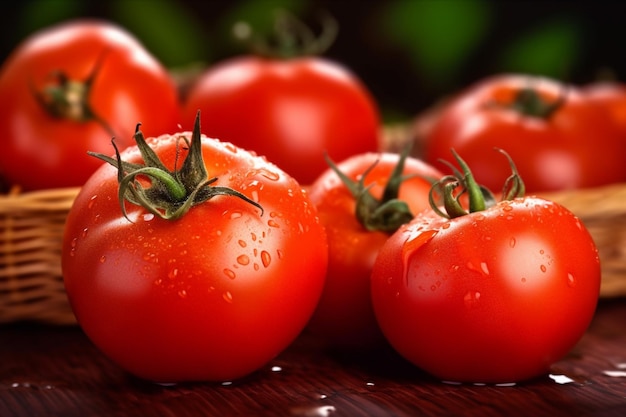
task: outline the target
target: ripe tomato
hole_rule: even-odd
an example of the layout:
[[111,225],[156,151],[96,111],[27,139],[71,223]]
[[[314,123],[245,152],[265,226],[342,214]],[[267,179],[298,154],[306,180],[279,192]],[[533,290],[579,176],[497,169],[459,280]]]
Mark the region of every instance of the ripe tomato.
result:
[[109,152],[111,136],[115,136],[119,146],[123,147],[132,143],[133,126],[139,121],[145,124],[148,136],[179,130],[180,103],[176,86],[166,70],[132,35],[116,25],[101,21],[79,20],[65,22],[34,33],[20,44],[3,64],[0,73],[0,136],[3,150],[0,154],[0,173],[8,183],[20,185],[24,190],[79,186],[101,165],[101,161],[86,155],[89,150]]
[[464,211],[448,191],[445,200],[448,214],[429,209],[399,229],[381,248],[372,273],[372,298],[375,313],[382,330],[392,346],[404,357],[441,380],[477,383],[512,383],[539,376],[569,351],[584,333],[592,318],[598,300],[600,285],[600,267],[597,249],[590,235],[580,220],[564,207],[543,198],[521,196],[523,190],[481,210],[481,194],[471,176],[466,180],[460,177],[443,185],[451,190],[461,185],[469,192],[470,212]]
[[326,151],[334,160],[342,160],[355,154],[379,150],[379,115],[374,100],[363,84],[347,69],[334,62],[318,57],[304,57],[288,59],[265,58],[253,56],[246,56],[227,60],[208,69],[191,88],[183,106],[183,118],[192,120],[191,116],[200,109],[202,113],[202,124],[207,135],[232,142],[236,145],[265,156],[304,185],[312,183],[327,167],[323,158]]
[[626,84],[616,81],[598,81],[583,87],[582,91],[589,100],[605,108],[613,118],[621,129],[623,138],[626,137]]
[[371,303],[370,290],[370,275],[378,250],[394,231],[403,223],[408,221],[417,213],[429,207],[428,195],[431,185],[430,178],[438,179],[441,175],[437,170],[417,159],[394,153],[365,153],[350,157],[331,167],[314,182],[310,189],[310,198],[318,210],[321,222],[325,226],[328,237],[329,251],[329,263],[325,287],[316,311],[308,326],[308,331],[324,341],[331,347],[344,349],[351,348],[366,349],[376,347],[384,340],[376,322]]
[[[200,136],[199,123],[191,134],[187,132],[145,140],[139,131],[136,137],[139,148],[132,146],[121,152],[124,173],[118,187],[118,170],[109,164],[102,167],[84,184],[68,216],[63,244],[62,266],[66,291],[77,320],[93,343],[123,368],[141,378],[161,382],[228,380],[244,376],[261,367],[289,345],[302,330],[312,314],[322,291],[327,265],[327,246],[325,232],[309,199],[296,181],[267,161],[231,144]],[[130,203],[145,200],[161,203],[162,207],[149,208]],[[119,203],[118,190],[128,201]],[[116,159],[108,159],[113,166],[121,165]]]
[[437,120],[425,140],[425,160],[436,166],[437,160],[445,159],[451,148],[456,149],[473,169],[478,182],[495,191],[507,174],[509,168],[505,161],[493,160],[491,151],[495,147],[503,149],[515,160],[520,173],[524,178],[528,192],[549,191],[598,186],[626,180],[626,165],[623,157],[626,153],[626,142],[619,128],[607,112],[586,98],[577,87],[560,83],[554,80],[520,75],[502,75],[486,79],[462,92],[443,108]]

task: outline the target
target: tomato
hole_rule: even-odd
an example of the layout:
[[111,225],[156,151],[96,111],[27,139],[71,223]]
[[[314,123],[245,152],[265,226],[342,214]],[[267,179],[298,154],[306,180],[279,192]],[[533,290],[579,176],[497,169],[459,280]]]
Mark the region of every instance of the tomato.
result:
[[488,78],[461,92],[444,107],[425,140],[425,160],[436,166],[438,160],[445,159],[452,147],[472,166],[478,182],[495,191],[507,175],[508,167],[505,161],[493,160],[491,151],[495,147],[503,149],[515,160],[520,173],[524,178],[528,192],[553,191],[598,186],[626,180],[626,165],[623,157],[626,153],[626,142],[619,128],[607,112],[588,99],[577,87],[561,83],[555,80],[519,75],[501,75]]
[[[470,172],[470,177],[443,181],[445,208],[424,211],[399,229],[382,247],[373,268],[371,287],[374,310],[382,331],[393,347],[409,361],[443,381],[478,383],[513,383],[531,379],[546,373],[552,364],[566,355],[584,333],[593,316],[599,295],[600,267],[597,249],[588,231],[577,217],[564,207],[552,201],[537,197],[523,196],[523,188],[498,202],[483,198]],[[450,196],[460,183],[470,195],[470,210],[465,210]]]
[[352,156],[331,167],[313,183],[310,189],[310,198],[317,208],[321,222],[327,230],[329,249],[329,262],[325,288],[315,313],[307,330],[332,348],[351,349],[368,349],[380,346],[384,340],[376,322],[370,298],[370,276],[373,264],[379,249],[394,231],[402,224],[412,219],[413,215],[429,207],[428,194],[431,184],[430,179],[438,179],[441,175],[437,170],[417,159],[394,153],[365,153]]
[[[231,144],[202,136],[197,123],[193,133],[185,132],[144,140],[140,131],[136,134],[137,146],[131,146],[114,158],[95,172],[82,188],[67,218],[63,246],[62,267],[65,286],[70,304],[82,329],[101,351],[124,369],[141,378],[157,382],[222,381],[243,377],[260,368],[290,344],[303,329],[313,312],[323,289],[328,257],[325,232],[309,199],[296,181],[271,163]],[[118,168],[121,164],[124,172],[118,179]],[[118,200],[118,189],[124,201]],[[150,204],[137,205],[147,200]]]
[[210,68],[191,86],[183,107],[183,117],[190,120],[197,110],[201,110],[204,129],[207,136],[223,139],[265,156],[303,184],[311,184],[327,167],[324,158],[325,151],[335,160],[342,160],[355,154],[379,150],[380,119],[375,101],[362,82],[344,67],[332,61],[315,56],[286,59],[241,56],[224,61]]
[[0,69],[0,136],[3,150],[0,154],[0,173],[9,184],[19,185],[25,190],[81,186],[102,163],[86,154],[89,150],[105,152],[110,150],[110,140],[114,135],[120,147],[132,144],[133,126],[138,122],[145,123],[147,136],[179,131],[180,106],[177,88],[166,69],[127,31],[109,22],[93,20],[73,20],[51,26],[33,34],[18,45]]
[[616,81],[598,81],[587,85],[581,88],[587,99],[600,106],[603,106],[611,115],[621,129],[623,137],[626,135],[626,84]]

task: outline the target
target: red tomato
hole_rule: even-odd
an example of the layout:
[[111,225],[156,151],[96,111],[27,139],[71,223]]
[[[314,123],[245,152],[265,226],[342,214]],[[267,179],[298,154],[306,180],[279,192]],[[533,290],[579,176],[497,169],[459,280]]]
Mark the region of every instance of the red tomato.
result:
[[509,168],[506,161],[493,160],[493,147],[502,148],[515,160],[520,173],[524,178],[528,192],[549,191],[597,186],[626,180],[626,165],[623,160],[626,153],[626,142],[621,131],[609,114],[591,101],[574,86],[562,84],[554,80],[520,75],[503,75],[486,79],[461,93],[442,109],[437,121],[426,138],[425,150],[425,160],[436,166],[437,160],[446,158],[451,148],[462,154],[473,170],[478,182],[495,191],[507,175]]
[[[405,358],[441,380],[477,383],[512,383],[536,377],[548,371],[551,364],[563,357],[583,335],[594,314],[600,287],[600,267],[597,249],[589,233],[579,219],[564,207],[551,201],[535,197],[515,197],[466,214],[458,213],[460,207],[450,207],[449,213],[457,212],[456,217],[445,218],[433,210],[427,210],[399,229],[381,248],[372,273],[372,297],[375,313],[382,330],[392,346]],[[470,197],[470,204],[476,205],[478,199]]]
[[626,135],[626,84],[615,81],[599,81],[585,86],[582,91],[589,100],[607,109],[610,114],[621,128],[623,137]]
[[[124,178],[118,186],[118,171],[114,166],[104,165],[84,185],[68,215],[63,245],[62,267],[66,291],[77,320],[88,336],[101,351],[122,367],[138,377],[159,382],[230,380],[244,376],[260,368],[290,344],[303,329],[315,309],[323,287],[327,263],[326,237],[313,205],[295,180],[264,159],[230,144],[200,136],[197,124],[193,134],[187,132],[150,139],[143,156],[134,145],[121,153],[122,160],[135,163],[160,159],[167,168],[158,175],[141,165],[124,165]],[[150,209],[128,202],[145,198],[164,203],[162,208]],[[182,206],[187,211],[176,220],[159,217],[165,212],[177,217]],[[122,212],[118,198],[120,187],[127,199]],[[170,187],[184,196],[165,193]],[[147,189],[149,175],[155,185]],[[157,157],[148,155],[151,146]],[[206,169],[213,181],[206,181]],[[191,140],[190,152],[185,142]],[[190,209],[184,202],[194,203]]]
[[407,222],[415,214],[429,207],[428,196],[431,185],[430,179],[438,179],[441,175],[437,170],[417,159],[403,157],[394,153],[366,153],[353,156],[330,168],[313,183],[310,189],[310,198],[318,210],[321,222],[325,226],[329,243],[329,264],[324,292],[308,328],[309,332],[320,338],[332,347],[365,349],[379,346],[383,340],[372,309],[370,293],[370,276],[373,264],[379,249],[400,224]]
[[361,82],[348,70],[334,62],[317,57],[305,57],[286,60],[247,56],[228,60],[208,69],[191,88],[183,108],[184,119],[192,120],[192,115],[201,110],[204,129],[207,136],[218,138],[265,156],[303,184],[311,184],[327,167],[324,160],[325,151],[335,160],[342,160],[355,154],[379,150],[379,115],[374,100]]
[[87,155],[87,151],[110,152],[110,140],[114,135],[121,148],[132,143],[133,127],[138,122],[144,123],[148,136],[178,131],[180,106],[177,88],[165,68],[130,34],[123,29],[108,22],[80,20],[62,23],[35,33],[23,41],[3,64],[0,73],[0,134],[3,150],[0,154],[0,173],[8,183],[20,185],[24,190],[77,186],[81,186],[102,163],[96,159]]

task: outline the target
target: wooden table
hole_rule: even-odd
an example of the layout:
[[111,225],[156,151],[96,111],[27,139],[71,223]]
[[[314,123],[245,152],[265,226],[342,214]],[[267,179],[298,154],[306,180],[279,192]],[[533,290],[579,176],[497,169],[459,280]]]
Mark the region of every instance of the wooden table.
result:
[[485,386],[444,384],[430,378],[389,351],[351,357],[319,350],[304,336],[259,372],[243,380],[218,384],[187,384],[167,387],[140,381],[126,374],[97,351],[78,328],[17,324],[0,326],[0,417],[28,417],[51,416],[59,417],[124,416],[184,417],[188,416],[309,417],[502,416],[569,416],[626,417],[626,299],[601,300],[593,322],[585,336],[566,358],[554,365],[550,374],[532,381],[511,386]]

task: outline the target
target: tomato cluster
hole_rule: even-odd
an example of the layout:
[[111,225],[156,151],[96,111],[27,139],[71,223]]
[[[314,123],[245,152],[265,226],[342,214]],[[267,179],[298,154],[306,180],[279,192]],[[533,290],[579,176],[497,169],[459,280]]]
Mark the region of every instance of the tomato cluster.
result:
[[[304,332],[336,350],[376,349],[387,344],[417,366],[442,380],[491,383],[516,382],[542,375],[578,341],[591,320],[599,294],[600,268],[597,246],[582,222],[562,205],[525,193],[585,187],[626,180],[624,94],[614,85],[586,89],[514,74],[491,78],[456,95],[436,116],[425,141],[423,159],[407,147],[400,152],[386,151],[379,138],[380,118],[375,100],[358,78],[342,65],[316,56],[288,58],[244,56],[213,65],[192,84],[184,98],[163,66],[129,33],[105,21],[68,22],[33,35],[5,62],[0,73],[0,133],[5,147],[0,156],[0,174],[6,182],[26,190],[75,186],[82,188],[67,218],[62,246],[62,269],[67,296],[80,326],[100,350],[130,373],[155,382],[218,381],[244,377],[261,368]],[[455,160],[437,165],[452,152]]]

